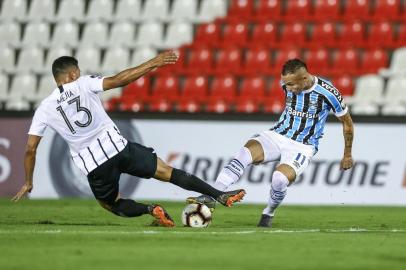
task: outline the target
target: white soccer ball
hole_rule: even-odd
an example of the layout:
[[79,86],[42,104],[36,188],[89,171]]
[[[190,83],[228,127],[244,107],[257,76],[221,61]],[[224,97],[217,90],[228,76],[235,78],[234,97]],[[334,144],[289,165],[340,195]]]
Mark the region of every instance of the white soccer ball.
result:
[[188,204],[184,209],[182,212],[182,222],[185,226],[192,227],[198,227],[203,228],[208,227],[211,222],[212,218],[212,215],[210,210],[206,205],[200,204]]

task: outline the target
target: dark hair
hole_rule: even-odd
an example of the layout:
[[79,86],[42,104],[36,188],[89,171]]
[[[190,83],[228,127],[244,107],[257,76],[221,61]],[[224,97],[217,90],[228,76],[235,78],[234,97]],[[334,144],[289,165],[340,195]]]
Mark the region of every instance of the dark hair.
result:
[[299,59],[295,58],[296,59],[291,59],[285,62],[285,64],[283,65],[281,74],[284,75],[290,74],[294,73],[301,68],[305,68],[307,72],[307,64]]
[[56,59],[55,59],[52,65],[52,71],[53,75],[55,78],[62,73],[66,72],[67,69],[71,67],[75,67],[78,68],[78,61],[74,57],[68,56],[62,56]]

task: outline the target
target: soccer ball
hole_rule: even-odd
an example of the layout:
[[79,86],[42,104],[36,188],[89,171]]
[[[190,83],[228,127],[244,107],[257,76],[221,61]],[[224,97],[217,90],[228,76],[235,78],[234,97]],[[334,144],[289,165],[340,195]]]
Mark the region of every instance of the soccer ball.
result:
[[209,208],[205,205],[201,204],[188,204],[184,209],[182,213],[182,222],[185,226],[192,227],[199,227],[201,228],[208,227],[211,222],[212,218],[211,212]]

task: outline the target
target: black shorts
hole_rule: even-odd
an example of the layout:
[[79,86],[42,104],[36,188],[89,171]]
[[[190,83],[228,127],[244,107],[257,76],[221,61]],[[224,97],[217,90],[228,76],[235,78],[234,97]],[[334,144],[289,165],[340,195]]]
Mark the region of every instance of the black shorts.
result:
[[88,174],[88,179],[92,192],[97,199],[110,205],[115,202],[119,192],[119,181],[121,173],[125,173],[142,178],[150,178],[154,176],[157,168],[157,156],[155,153],[153,148],[149,148],[137,143],[129,142],[128,143],[125,148],[119,153],[99,166]]

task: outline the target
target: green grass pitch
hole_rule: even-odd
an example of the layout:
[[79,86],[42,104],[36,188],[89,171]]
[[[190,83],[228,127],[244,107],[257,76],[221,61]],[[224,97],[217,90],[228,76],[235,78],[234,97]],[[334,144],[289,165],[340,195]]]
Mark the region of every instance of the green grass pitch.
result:
[[161,228],[148,226],[152,219],[148,216],[130,219],[117,217],[100,208],[95,200],[25,200],[14,204],[4,199],[0,201],[0,270],[17,269],[68,269],[72,270],[87,269],[134,269],[138,270],[153,269],[205,269],[313,269],[379,269],[385,270],[406,269],[406,208],[398,207],[359,207],[343,206],[329,207],[307,206],[282,206],[279,210],[272,229],[255,228],[263,205],[236,204],[233,208],[217,207],[212,225],[206,229],[183,228],[181,224],[180,215],[184,203],[161,202],[179,225],[175,228]]

